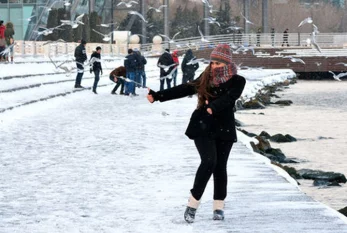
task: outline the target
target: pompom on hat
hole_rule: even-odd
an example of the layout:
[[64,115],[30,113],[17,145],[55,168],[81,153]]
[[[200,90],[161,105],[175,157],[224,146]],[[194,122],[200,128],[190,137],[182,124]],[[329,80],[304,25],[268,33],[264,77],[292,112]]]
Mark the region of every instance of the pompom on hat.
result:
[[218,44],[216,48],[211,52],[210,58],[211,62],[212,60],[227,64],[231,64],[232,62],[232,55],[230,46],[227,44]]

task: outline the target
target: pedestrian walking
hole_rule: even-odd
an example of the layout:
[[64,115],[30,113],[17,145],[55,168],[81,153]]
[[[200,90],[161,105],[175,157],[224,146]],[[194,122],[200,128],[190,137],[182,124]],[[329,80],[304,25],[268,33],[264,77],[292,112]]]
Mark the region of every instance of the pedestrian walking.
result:
[[201,162],[197,170],[194,182],[186,209],[184,213],[184,219],[189,223],[193,223],[202,196],[209,180],[212,175],[214,180],[213,211],[213,220],[224,220],[224,203],[227,193],[227,163],[230,151],[233,145],[237,140],[235,127],[234,108],[235,102],[241,95],[246,82],[244,78],[237,74],[237,70],[235,65],[232,61],[232,53],[229,45],[225,44],[219,44],[212,52],[210,56],[210,63],[202,74],[194,82],[179,85],[173,88],[156,92],[150,89],[147,98],[150,103],[157,101],[163,102],[180,98],[190,95],[198,94],[198,102],[196,110],[192,114],[188,127],[185,133],[190,139],[194,140],[195,145],[200,156]]
[[82,38],[80,45],[76,47],[74,54],[77,68],[77,73],[75,83],[75,88],[84,88],[81,84],[82,79],[84,72],[84,63],[87,59],[86,51],[85,47],[86,45],[86,41],[83,39]]
[[288,38],[288,33],[289,29],[287,28],[283,33],[283,39],[282,48],[286,43],[287,47],[289,47]]
[[259,47],[260,47],[260,42],[261,32],[262,34],[261,28],[258,28],[256,38],[257,36],[257,41],[256,46]]
[[90,73],[94,72],[94,76],[95,76],[92,90],[94,94],[98,94],[96,90],[97,88],[98,83],[100,79],[100,74],[103,75],[103,72],[100,60],[101,60],[101,48],[99,45],[97,48],[96,46],[96,51],[93,52],[90,59],[91,66],[90,71]]
[[271,28],[271,37],[272,45],[274,48],[275,44],[275,29],[273,28]]

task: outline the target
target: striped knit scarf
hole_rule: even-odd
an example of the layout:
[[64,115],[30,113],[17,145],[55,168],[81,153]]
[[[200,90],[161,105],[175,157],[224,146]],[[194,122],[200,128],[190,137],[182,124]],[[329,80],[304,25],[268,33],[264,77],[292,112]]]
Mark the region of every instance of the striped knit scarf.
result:
[[222,67],[214,68],[211,72],[210,81],[210,85],[213,87],[217,87],[222,83],[224,83],[228,81],[228,80],[233,77],[231,76],[237,74],[237,69],[235,64],[233,62]]

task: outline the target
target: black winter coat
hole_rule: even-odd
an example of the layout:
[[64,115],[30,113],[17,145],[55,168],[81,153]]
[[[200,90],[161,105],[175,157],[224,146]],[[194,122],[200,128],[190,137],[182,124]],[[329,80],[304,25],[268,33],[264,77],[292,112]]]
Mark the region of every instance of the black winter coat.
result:
[[199,63],[191,64],[188,65],[187,63],[188,63],[192,60],[196,60],[196,58],[194,57],[191,49],[189,49],[186,53],[184,58],[182,62],[181,68],[184,76],[186,75],[195,77],[193,76],[195,75],[195,71],[199,68]]
[[[94,71],[98,70],[101,71],[102,69],[101,62],[95,61],[94,61],[92,66],[92,70]],[[99,53],[95,52],[93,52],[93,54],[91,56],[90,60],[94,57],[98,59],[101,59],[101,55]]]
[[[206,136],[223,140],[236,142],[237,138],[235,126],[235,120],[233,108],[234,108],[236,100],[240,97],[247,81],[241,76],[237,75],[233,75],[233,77],[226,82],[210,89],[210,93],[214,96],[209,99],[209,104],[197,109],[192,113],[189,124],[185,133],[190,139],[194,139],[200,136]],[[180,98],[198,93],[193,83],[199,82],[201,75],[200,77],[190,84],[182,84],[172,88],[161,91],[155,92],[151,90],[149,94],[152,94],[153,98],[161,102]],[[207,108],[212,108],[212,116],[207,112]]]
[[84,47],[81,43],[80,45],[76,47],[74,55],[77,62],[84,63],[87,59],[86,51],[85,46]]
[[[170,53],[168,52],[164,52],[160,57],[157,63],[158,67],[160,65],[169,66],[175,63]],[[171,66],[168,70],[166,69],[160,68],[160,77],[163,77],[170,74],[175,67],[173,66]]]
[[127,55],[124,61],[124,67],[126,68],[126,72],[136,72],[137,65],[139,62],[136,58],[135,54],[133,53],[128,55]]

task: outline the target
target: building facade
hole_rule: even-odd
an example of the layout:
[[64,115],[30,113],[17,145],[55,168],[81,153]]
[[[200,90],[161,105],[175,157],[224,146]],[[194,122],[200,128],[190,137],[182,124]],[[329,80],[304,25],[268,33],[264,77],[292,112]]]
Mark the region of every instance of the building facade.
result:
[[15,32],[15,40],[31,40],[35,38],[35,34],[34,31],[36,31],[41,27],[46,27],[48,17],[50,8],[58,8],[65,7],[70,9],[72,20],[77,15],[94,11],[98,12],[99,15],[106,17],[110,14],[110,1],[98,0],[73,0],[67,1],[71,4],[68,6],[64,6],[64,1],[50,0],[0,0],[0,20],[3,20],[5,24],[10,21],[14,24]]

